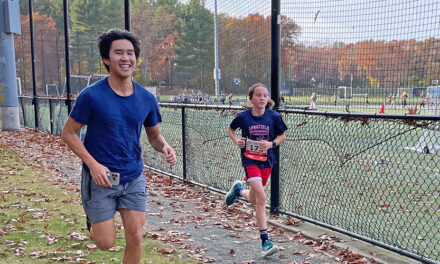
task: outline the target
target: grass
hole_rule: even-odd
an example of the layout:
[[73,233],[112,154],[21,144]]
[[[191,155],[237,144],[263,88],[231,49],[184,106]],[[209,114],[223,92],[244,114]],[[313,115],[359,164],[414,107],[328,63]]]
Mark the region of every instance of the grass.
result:
[[[61,262],[80,263],[119,263],[123,258],[125,242],[123,238],[123,230],[118,229],[116,243],[111,251],[102,251],[96,248],[92,241],[88,240],[84,214],[76,186],[70,186],[55,180],[50,172],[45,171],[31,161],[24,159],[7,147],[0,147],[0,249],[0,263],[57,263]],[[144,238],[144,247],[142,263],[198,263],[195,259],[184,257],[184,252],[175,251],[160,242]],[[164,255],[159,252],[173,253]]]

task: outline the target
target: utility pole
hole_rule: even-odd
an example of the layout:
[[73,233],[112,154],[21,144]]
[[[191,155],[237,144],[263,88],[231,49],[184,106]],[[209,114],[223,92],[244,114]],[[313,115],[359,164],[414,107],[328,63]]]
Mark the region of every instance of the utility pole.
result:
[[214,3],[214,35],[215,55],[215,66],[214,70],[215,88],[215,95],[217,99],[220,99],[220,87],[221,71],[219,68],[219,55],[218,34],[218,27],[217,6],[217,0],[215,0]]
[[20,18],[19,11],[19,0],[0,0],[0,82],[0,102],[2,131],[16,131],[20,129],[19,118],[19,113],[17,89],[16,67],[15,60],[14,39],[13,34],[21,34]]

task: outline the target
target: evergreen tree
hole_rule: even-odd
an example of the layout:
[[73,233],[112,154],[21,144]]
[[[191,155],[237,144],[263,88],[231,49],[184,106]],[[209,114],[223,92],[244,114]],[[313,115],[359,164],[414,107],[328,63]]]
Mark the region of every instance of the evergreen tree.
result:
[[79,74],[90,74],[96,72],[100,62],[99,54],[96,50],[96,39],[102,32],[115,27],[123,28],[123,1],[115,0],[73,0],[70,5],[71,33],[71,38],[73,71]]
[[182,7],[182,13],[178,19],[179,25],[179,34],[176,40],[175,45],[176,58],[175,61],[176,67],[174,72],[188,83],[180,83],[188,88],[199,89],[206,92],[212,92],[213,82],[212,74],[214,66],[213,15],[201,4],[199,0],[192,0]]

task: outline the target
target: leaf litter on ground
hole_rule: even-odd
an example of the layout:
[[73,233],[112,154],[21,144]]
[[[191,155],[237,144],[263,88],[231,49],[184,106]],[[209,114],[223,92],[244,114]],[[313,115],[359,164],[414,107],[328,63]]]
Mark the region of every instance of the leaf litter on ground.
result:
[[[122,261],[125,243],[122,228],[117,228],[117,241],[114,247],[108,251],[103,251],[96,249],[96,245],[88,238],[88,233],[85,227],[85,217],[80,201],[78,183],[69,181],[67,176],[48,163],[43,166],[40,162],[39,155],[60,155],[61,159],[70,155],[62,151],[61,146],[52,153],[28,150],[28,148],[20,148],[29,152],[25,155],[21,156],[12,149],[21,147],[23,141],[9,141],[13,147],[5,144],[2,131],[2,139],[0,147],[0,263],[57,263],[64,262],[85,264],[90,263],[112,263]],[[144,238],[144,250],[143,255],[145,263],[194,263],[199,261],[187,257],[181,252],[172,252],[173,254],[161,254],[160,249],[169,250],[167,245]],[[33,133],[47,140],[48,136],[42,133]],[[39,137],[29,138],[31,142],[40,141]],[[54,146],[62,143],[54,141]]]

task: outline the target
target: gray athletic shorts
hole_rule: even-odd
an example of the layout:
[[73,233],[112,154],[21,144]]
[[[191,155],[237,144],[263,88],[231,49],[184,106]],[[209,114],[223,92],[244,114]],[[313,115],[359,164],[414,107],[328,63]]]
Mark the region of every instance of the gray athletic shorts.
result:
[[88,171],[84,169],[82,170],[81,189],[81,194],[83,207],[86,214],[89,218],[91,223],[97,223],[106,221],[114,217],[115,211],[121,208],[137,211],[146,212],[146,202],[147,196],[145,176],[142,174],[132,181],[122,185],[118,185],[111,188],[96,185]]

